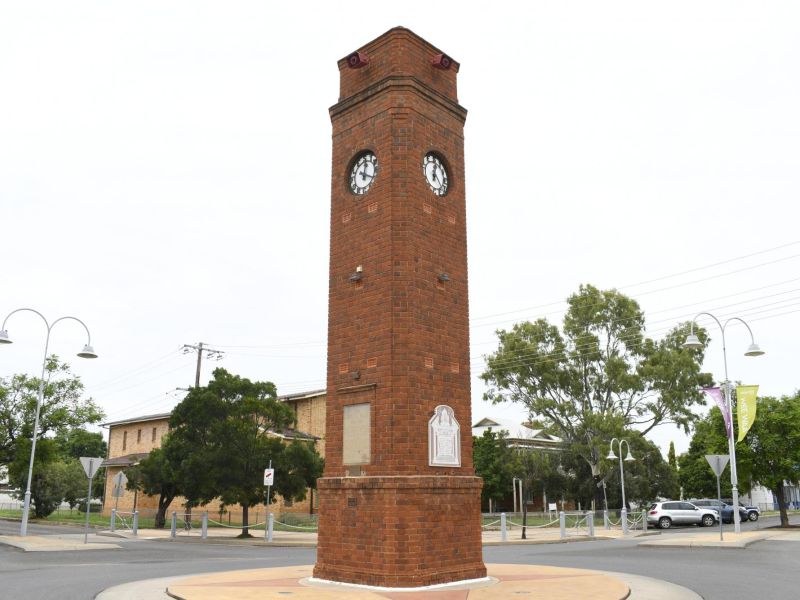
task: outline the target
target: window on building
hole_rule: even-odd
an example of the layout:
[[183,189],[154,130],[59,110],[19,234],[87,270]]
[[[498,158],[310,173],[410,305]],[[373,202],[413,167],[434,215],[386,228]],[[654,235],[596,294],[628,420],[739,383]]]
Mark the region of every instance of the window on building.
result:
[[157,432],[157,428],[153,426],[152,431],[152,437],[151,441],[154,442],[156,441]]
[[137,444],[140,443],[141,443],[141,429],[138,429],[137,432]]
[[127,444],[127,432],[126,430],[123,434],[122,451],[126,450]]

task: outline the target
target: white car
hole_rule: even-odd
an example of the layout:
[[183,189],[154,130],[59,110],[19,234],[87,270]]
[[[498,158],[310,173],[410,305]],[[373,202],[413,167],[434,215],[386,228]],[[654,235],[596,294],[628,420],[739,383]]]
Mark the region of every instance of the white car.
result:
[[666,501],[652,503],[647,512],[647,522],[666,530],[674,525],[696,525],[709,527],[714,525],[719,517],[717,512],[711,509],[698,507],[687,501]]

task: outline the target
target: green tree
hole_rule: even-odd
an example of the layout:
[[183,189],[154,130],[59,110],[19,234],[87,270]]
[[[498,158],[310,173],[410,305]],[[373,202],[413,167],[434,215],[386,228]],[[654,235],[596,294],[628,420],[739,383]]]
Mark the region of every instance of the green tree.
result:
[[[85,497],[88,483],[82,467],[76,459],[60,457],[57,443],[49,438],[38,441],[37,445],[31,487],[31,505],[34,518],[47,518],[65,499],[73,507],[79,498]],[[30,458],[31,441],[26,439],[19,440],[14,462],[9,465],[9,478],[11,483],[20,490],[17,497],[23,500]]]
[[[699,388],[711,384],[711,377],[700,372],[703,350],[689,350],[682,347],[689,325],[679,325],[660,340],[651,340],[644,335],[644,314],[634,300],[614,290],[602,291],[591,285],[583,285],[567,299],[568,307],[561,330],[544,319],[516,324],[511,331],[498,330],[499,349],[487,358],[487,366],[481,378],[490,386],[483,398],[494,403],[509,401],[523,404],[534,418],[540,419],[547,429],[562,438],[567,446],[576,445],[576,451],[587,464],[595,483],[601,479],[601,449],[618,429],[635,427],[644,435],[658,425],[673,424],[688,431],[696,417],[692,408],[704,402]],[[706,339],[704,330],[695,330],[702,340]]]
[[[83,385],[79,377],[72,375],[68,364],[61,362],[55,354],[47,359],[45,370],[45,385],[37,438],[37,455],[39,441],[53,434],[66,434],[71,428],[82,427],[89,423],[97,423],[103,418],[104,414],[91,398],[83,398]],[[6,466],[15,461],[19,440],[32,438],[40,378],[17,374],[9,378],[0,378],[0,466]]]
[[512,466],[512,471],[522,482],[522,496],[521,500],[523,519],[521,538],[526,540],[527,518],[527,500],[532,497],[534,489],[556,489],[563,486],[564,482],[557,469],[554,456],[547,452],[535,450],[519,449],[515,454]]
[[[219,496],[225,504],[241,504],[243,512],[243,537],[249,536],[249,507],[268,501],[263,483],[263,472],[271,460],[276,471],[276,479],[272,491],[287,500],[303,500],[308,487],[314,486],[322,471],[322,461],[315,449],[306,442],[295,441],[287,445],[273,432],[283,432],[294,424],[295,416],[290,407],[278,400],[275,386],[270,382],[254,382],[229,373],[223,369],[216,369],[208,386],[192,389],[173,412],[170,422],[172,431],[170,443],[183,460],[173,465],[182,491],[191,505],[204,504]],[[166,453],[167,459],[172,462],[171,453]]]
[[79,459],[81,457],[105,457],[107,454],[107,445],[101,433],[91,432],[85,429],[78,427],[72,427],[72,428],[60,431],[54,438],[59,447],[61,454],[66,457]]
[[[74,427],[64,431],[60,431],[54,439],[64,460],[69,462],[71,460],[78,464],[81,457],[107,457],[107,445],[101,433],[91,432],[82,428]],[[93,479],[92,492],[92,497],[99,497],[103,495],[105,486],[105,468],[101,468],[96,473]],[[77,495],[84,497],[86,492],[85,486],[83,492]],[[70,501],[71,506],[75,506],[75,502]]]
[[497,501],[506,497],[512,489],[514,454],[512,450],[508,445],[505,432],[495,432],[488,428],[480,437],[473,436],[473,462],[476,474],[483,479],[482,501],[487,503],[491,500]]
[[[717,407],[713,407],[705,417],[696,423],[694,433],[687,452],[679,457],[679,480],[686,497],[692,498],[717,497],[716,478],[705,456],[709,454],[728,454],[729,450],[722,413]],[[749,453],[737,452],[737,471],[741,492],[749,487],[750,460]],[[722,497],[731,497],[730,471],[728,466],[720,478]]]
[[166,458],[170,447],[170,437],[168,434],[163,441],[162,447],[151,451],[148,456],[141,460],[138,465],[131,466],[125,470],[127,479],[126,489],[137,493],[141,492],[151,496],[158,496],[157,511],[155,517],[155,527],[160,529],[165,527],[166,519],[166,510],[176,497],[181,494],[179,479],[171,461]]
[[762,397],[758,399],[757,417],[742,443],[737,444],[737,459],[740,447],[745,447],[750,468],[750,475],[754,481],[770,489],[777,499],[782,528],[789,525],[784,487],[786,483],[798,483],[800,479],[800,392],[796,392],[794,396],[780,398]]

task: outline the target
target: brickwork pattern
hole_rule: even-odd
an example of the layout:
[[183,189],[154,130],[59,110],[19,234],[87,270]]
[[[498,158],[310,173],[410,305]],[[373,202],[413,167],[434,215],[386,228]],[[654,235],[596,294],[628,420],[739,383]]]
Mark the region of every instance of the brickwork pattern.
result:
[[320,527],[318,538],[318,553],[330,558],[321,564],[318,560],[314,573],[316,578],[387,587],[416,587],[484,577],[487,573],[482,561],[479,499],[482,481],[475,477],[397,477],[327,478],[320,480],[321,514],[331,515],[333,520]]
[[[485,576],[480,539],[480,478],[475,478],[472,460],[463,127],[467,111],[457,104],[456,85],[457,63],[448,71],[433,68],[429,59],[441,51],[406,29],[396,27],[359,50],[369,57],[369,65],[353,70],[340,60],[341,101],[330,109],[333,134],[325,477],[318,482],[320,494],[320,531],[315,577],[371,585],[411,587]],[[461,467],[431,467],[428,462],[428,422],[438,404],[449,404],[461,426]],[[350,471],[342,459],[344,406],[370,403],[370,463]],[[354,160],[367,149],[377,156],[378,172],[366,195],[351,194],[348,175]],[[448,169],[448,194],[437,197],[428,186],[422,167],[426,153],[437,153]],[[360,281],[350,279],[360,265]]]

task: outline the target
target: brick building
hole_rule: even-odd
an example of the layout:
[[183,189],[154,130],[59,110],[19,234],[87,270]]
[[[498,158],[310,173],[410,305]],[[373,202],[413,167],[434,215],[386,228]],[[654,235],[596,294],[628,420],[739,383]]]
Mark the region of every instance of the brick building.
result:
[[[102,466],[106,467],[106,474],[103,511],[107,516],[115,506],[119,511],[130,512],[135,508],[143,514],[157,509],[158,498],[126,490],[118,499],[113,496],[113,479],[120,472],[134,465],[147,456],[151,450],[160,448],[163,436],[169,431],[169,419],[172,413],[160,413],[102,424],[109,430],[108,443],[108,455]],[[293,408],[296,416],[296,425],[292,430],[272,431],[271,435],[287,440],[301,439],[313,442],[322,457],[325,453],[325,390],[320,390],[278,397]],[[317,502],[316,492],[309,489],[305,501],[285,504],[280,497],[275,498],[272,508],[276,512],[314,513]],[[174,500],[167,511],[183,512],[184,499],[179,497]],[[212,513],[219,511],[221,505],[215,501],[202,508]],[[238,506],[229,506],[225,508],[230,512],[239,512]]]

